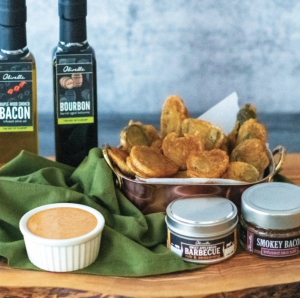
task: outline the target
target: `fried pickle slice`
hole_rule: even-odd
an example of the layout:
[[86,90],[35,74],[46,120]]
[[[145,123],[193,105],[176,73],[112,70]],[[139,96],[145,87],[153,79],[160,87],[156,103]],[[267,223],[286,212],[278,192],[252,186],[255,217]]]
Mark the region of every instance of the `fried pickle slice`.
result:
[[227,170],[223,176],[221,177],[224,179],[229,179],[246,182],[251,183],[255,182],[259,180],[260,173],[258,171],[253,165],[243,162],[230,162]]
[[204,150],[204,145],[202,139],[198,136],[185,134],[182,138],[177,133],[173,132],[167,135],[163,140],[162,145],[163,154],[171,160],[178,165],[180,170],[187,170],[186,161],[188,156],[192,151],[199,152],[199,153]]
[[204,142],[205,150],[220,149],[223,145],[226,140],[226,138],[225,134],[223,130],[207,121],[199,119],[190,118],[186,118],[182,123],[182,134],[187,134],[196,135],[202,137],[202,138]]
[[267,139],[267,133],[266,129],[264,125],[260,123],[258,123],[256,119],[249,119],[242,124],[240,128],[237,136],[236,145],[240,144],[242,142],[247,139],[259,139],[264,143],[266,143]]
[[123,129],[120,134],[120,143],[123,148],[129,152],[133,146],[150,146],[155,140],[159,140],[160,138],[158,131],[156,130],[154,126],[150,125],[144,125],[143,123],[139,122],[135,122],[132,120],[130,120],[128,126]]
[[265,143],[258,139],[247,139],[234,148],[230,156],[230,161],[233,162],[235,161],[240,162],[245,162],[250,164],[254,166],[260,173],[266,169],[269,164],[269,156],[267,148],[265,144]]
[[127,157],[129,156],[128,152],[122,149],[115,147],[109,147],[107,151],[109,156],[113,163],[114,164],[118,167],[121,172],[122,173],[126,176],[133,177],[135,176],[135,172],[132,171],[128,166],[126,162]]
[[147,175],[140,171],[139,170],[139,169],[134,166],[131,160],[130,156],[128,156],[126,160],[127,165],[135,174],[136,175],[142,178],[149,179],[147,178],[152,178],[152,177]]
[[155,140],[154,143],[153,141],[150,147],[154,149],[155,150],[160,153],[163,154],[162,145],[162,141],[160,138],[159,140]]
[[220,178],[226,171],[228,167],[229,163],[229,157],[226,152],[220,149],[213,149],[209,151],[206,150],[200,153],[192,153],[188,156],[187,161],[187,176],[191,178]]
[[256,109],[253,105],[249,104],[247,104],[242,108],[240,109],[237,115],[237,117],[235,125],[233,129],[228,135],[228,149],[230,153],[236,145],[236,142],[239,130],[242,124],[246,121],[250,119],[255,119],[257,118],[257,114]]
[[162,154],[161,154],[156,150],[147,146],[134,146],[131,150],[130,155],[127,159],[127,163],[128,163],[132,170],[136,170],[137,175],[144,178],[158,178],[169,177],[173,175],[178,171],[179,167],[172,161]]
[[162,109],[160,122],[161,132],[161,138],[163,139],[167,135],[172,132],[176,132],[179,135],[181,135],[181,124],[184,119],[188,118],[188,111],[183,101],[179,96],[175,95],[170,95],[172,96],[168,97],[163,105]]

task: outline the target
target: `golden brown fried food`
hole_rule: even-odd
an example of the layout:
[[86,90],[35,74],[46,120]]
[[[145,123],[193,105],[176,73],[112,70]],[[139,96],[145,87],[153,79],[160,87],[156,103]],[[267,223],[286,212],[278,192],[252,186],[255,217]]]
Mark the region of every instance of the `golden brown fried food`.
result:
[[164,139],[162,143],[163,154],[171,160],[178,165],[180,170],[187,170],[186,161],[188,156],[192,151],[199,152],[199,153],[204,150],[204,145],[201,138],[198,136],[185,134],[183,137],[179,137],[177,133],[173,132],[167,135]]
[[154,141],[159,140],[161,139],[159,134],[155,127],[152,125],[146,124],[142,124],[144,123],[137,121],[139,122],[135,122],[132,120],[129,121],[129,126],[132,125],[140,125],[142,128],[147,137],[148,141],[148,144],[151,145]]
[[196,135],[202,137],[205,146],[205,150],[208,150],[217,149],[221,148],[226,140],[226,138],[225,134],[222,129],[218,127],[211,124],[210,122],[199,119],[190,118],[186,118],[182,123],[182,134],[187,134]]
[[145,146],[134,146],[131,150],[130,155],[127,159],[127,163],[131,169],[137,173],[140,177],[147,178],[156,178],[169,177],[173,175],[178,171],[179,167],[172,161],[165,156],[161,154],[156,150],[152,148]]
[[162,108],[160,123],[161,129],[161,137],[162,139],[167,135],[172,132],[175,132],[179,134],[177,135],[181,135],[181,124],[184,119],[188,118],[188,111],[183,101],[180,97],[176,95],[171,95],[173,96],[168,97],[165,102]]
[[162,145],[162,141],[160,138],[159,140],[155,140],[154,143],[153,141],[150,147],[156,150],[160,153],[163,154]]
[[149,146],[155,141],[160,139],[160,137],[157,131],[154,126],[150,125],[145,125],[140,122],[134,122],[133,120],[129,120],[129,125],[122,130],[120,134],[120,143],[123,148],[129,152],[133,146]]
[[177,173],[170,177],[173,178],[180,178],[180,179],[184,178],[188,178],[187,173],[187,171],[178,171]]
[[247,104],[242,108],[240,109],[237,115],[237,119],[235,125],[233,129],[228,135],[228,151],[231,152],[236,145],[237,136],[240,128],[242,124],[246,121],[250,119],[256,119],[257,117],[256,109],[253,105],[249,104]]
[[259,180],[259,175],[260,175],[258,171],[253,165],[243,162],[230,162],[229,165],[228,169],[222,177],[224,179],[229,179],[251,183],[255,182]]
[[135,175],[135,174],[128,166],[126,162],[126,160],[129,155],[126,151],[116,147],[109,147],[107,151],[109,156],[112,161],[119,169],[123,174],[130,177],[134,177]]
[[218,149],[213,149],[209,151],[204,151],[200,153],[191,153],[187,159],[187,176],[191,178],[193,177],[204,178],[220,178],[224,174],[228,167],[229,163],[229,158],[225,151]]
[[148,139],[146,134],[142,126],[138,124],[133,124],[126,127],[121,131],[120,136],[120,143],[123,148],[129,152],[133,146],[148,146]]
[[130,156],[128,157],[127,157],[126,161],[127,165],[135,174],[136,175],[142,178],[152,178],[152,177],[147,175],[144,173],[140,171],[139,170],[139,169],[135,167],[132,163]]
[[259,139],[264,143],[266,143],[267,139],[267,132],[265,126],[260,123],[258,123],[256,119],[249,119],[242,124],[239,130],[237,137],[236,145],[240,144],[242,142],[247,139]]
[[230,160],[231,162],[236,161],[245,162],[250,164],[254,166],[260,173],[266,169],[269,164],[269,156],[267,148],[265,144],[265,143],[258,139],[249,139],[244,141],[237,146],[235,147],[230,156]]

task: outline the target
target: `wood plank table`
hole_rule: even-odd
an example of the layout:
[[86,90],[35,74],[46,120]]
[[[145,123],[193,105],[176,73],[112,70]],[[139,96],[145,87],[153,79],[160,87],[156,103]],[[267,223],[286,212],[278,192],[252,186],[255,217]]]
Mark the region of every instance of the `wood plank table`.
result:
[[[103,277],[65,273],[56,273],[18,270],[9,268],[4,260],[0,261],[0,297],[28,297],[32,298],[43,297],[55,298],[64,297],[88,297],[92,298],[101,297],[196,297],[214,298],[229,297],[300,297],[300,258],[282,259],[263,259],[243,252],[224,262],[210,266],[201,270],[169,274],[160,276],[137,278]],[[300,154],[288,154],[281,173],[300,186]]]

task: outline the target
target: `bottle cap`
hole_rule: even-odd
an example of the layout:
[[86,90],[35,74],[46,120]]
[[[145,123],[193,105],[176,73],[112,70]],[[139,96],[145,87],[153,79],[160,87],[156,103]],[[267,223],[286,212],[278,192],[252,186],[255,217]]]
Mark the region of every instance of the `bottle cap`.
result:
[[300,227],[300,188],[299,186],[287,183],[275,182],[267,183],[258,184],[247,189],[242,195],[241,211],[243,216],[246,221],[262,228],[280,230],[291,229]]
[[27,19],[26,12],[26,1],[24,0],[0,0],[0,25],[5,26],[11,26],[9,27],[19,26],[25,24]]
[[212,237],[219,236],[233,230],[236,226],[238,221],[237,208],[232,202],[227,199],[220,197],[201,197],[197,198],[191,198],[177,199],[169,204],[166,211],[166,222],[169,229],[178,234],[190,237]]
[[87,15],[87,0],[59,0],[58,3],[59,17],[64,19],[67,20],[72,20],[85,18]]

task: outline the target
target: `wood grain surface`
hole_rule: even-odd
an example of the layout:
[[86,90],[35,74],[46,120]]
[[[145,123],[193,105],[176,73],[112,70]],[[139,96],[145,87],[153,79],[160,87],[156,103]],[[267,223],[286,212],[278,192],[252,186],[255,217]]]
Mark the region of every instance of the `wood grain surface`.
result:
[[[203,297],[207,298],[258,297],[300,297],[300,258],[276,259],[264,259],[243,252],[224,262],[210,266],[205,269],[150,277],[134,278],[109,277],[73,274],[69,273],[57,273],[20,270],[9,268],[6,264],[4,259],[0,260],[0,297],[24,297],[28,298],[45,297],[53,298],[66,297],[133,297],[137,298],[156,297]],[[300,186],[300,154],[292,154],[287,156],[281,173]]]

